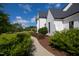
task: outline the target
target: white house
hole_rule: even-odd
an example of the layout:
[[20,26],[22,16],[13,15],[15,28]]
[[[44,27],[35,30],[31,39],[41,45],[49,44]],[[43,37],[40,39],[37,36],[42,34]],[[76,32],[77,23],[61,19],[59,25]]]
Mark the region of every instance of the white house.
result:
[[37,33],[40,27],[41,28],[46,26],[47,18],[46,19],[47,15],[47,12],[43,11],[40,11],[37,16],[36,20],[37,24]]
[[[46,24],[46,26],[48,30],[48,35],[50,35],[54,34],[55,31],[61,31],[65,29],[74,28],[79,28],[79,5],[77,2],[76,4],[74,3],[72,4],[68,4],[63,10],[53,9],[49,9],[47,15],[46,19],[45,17],[46,20],[43,25]],[[37,19],[39,20],[41,18]],[[38,20],[37,23],[38,24]],[[38,28],[38,26],[36,27]],[[38,31],[38,29],[36,30]],[[46,16],[46,15],[45,14],[45,16]],[[40,22],[39,21],[39,23],[40,23]]]

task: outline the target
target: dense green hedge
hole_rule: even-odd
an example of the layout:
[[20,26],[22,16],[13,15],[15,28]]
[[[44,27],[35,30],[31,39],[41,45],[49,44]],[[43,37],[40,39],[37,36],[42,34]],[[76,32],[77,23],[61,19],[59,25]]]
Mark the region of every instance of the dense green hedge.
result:
[[30,55],[31,53],[32,42],[31,37],[29,33],[18,33],[14,34],[4,34],[0,35],[0,55],[5,55],[12,56],[10,55],[14,56],[25,55]]
[[43,27],[39,29],[38,32],[44,35],[48,33],[48,31],[46,27]]
[[49,38],[49,43],[50,41],[51,46],[55,46],[55,47],[65,51],[71,54],[72,55],[79,55],[79,29],[72,29],[68,30],[64,30],[60,32],[56,32],[54,35]]

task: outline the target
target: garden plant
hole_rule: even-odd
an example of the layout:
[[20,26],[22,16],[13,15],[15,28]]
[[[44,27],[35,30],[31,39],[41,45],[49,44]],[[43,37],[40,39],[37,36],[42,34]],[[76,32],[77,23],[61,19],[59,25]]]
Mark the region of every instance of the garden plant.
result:
[[67,52],[71,55],[79,55],[79,29],[70,29],[68,30],[64,30],[60,32],[57,31],[56,33],[49,38],[49,43],[51,44],[52,48],[53,46],[58,49],[63,50]]

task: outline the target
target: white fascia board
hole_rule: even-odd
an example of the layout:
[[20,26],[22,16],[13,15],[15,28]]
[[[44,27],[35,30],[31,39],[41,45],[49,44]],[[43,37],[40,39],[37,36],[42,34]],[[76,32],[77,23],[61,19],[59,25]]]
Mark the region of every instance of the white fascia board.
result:
[[63,10],[63,11],[67,11],[71,6],[73,3],[69,3]]

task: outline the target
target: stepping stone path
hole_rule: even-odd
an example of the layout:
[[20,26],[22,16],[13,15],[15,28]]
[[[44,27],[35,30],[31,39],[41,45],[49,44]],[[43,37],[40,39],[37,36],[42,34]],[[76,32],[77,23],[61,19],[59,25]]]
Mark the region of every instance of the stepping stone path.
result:
[[33,37],[31,37],[33,41],[33,45],[35,46],[35,50],[33,51],[33,55],[36,56],[55,56],[55,55],[46,50],[38,41],[35,37],[31,36]]

